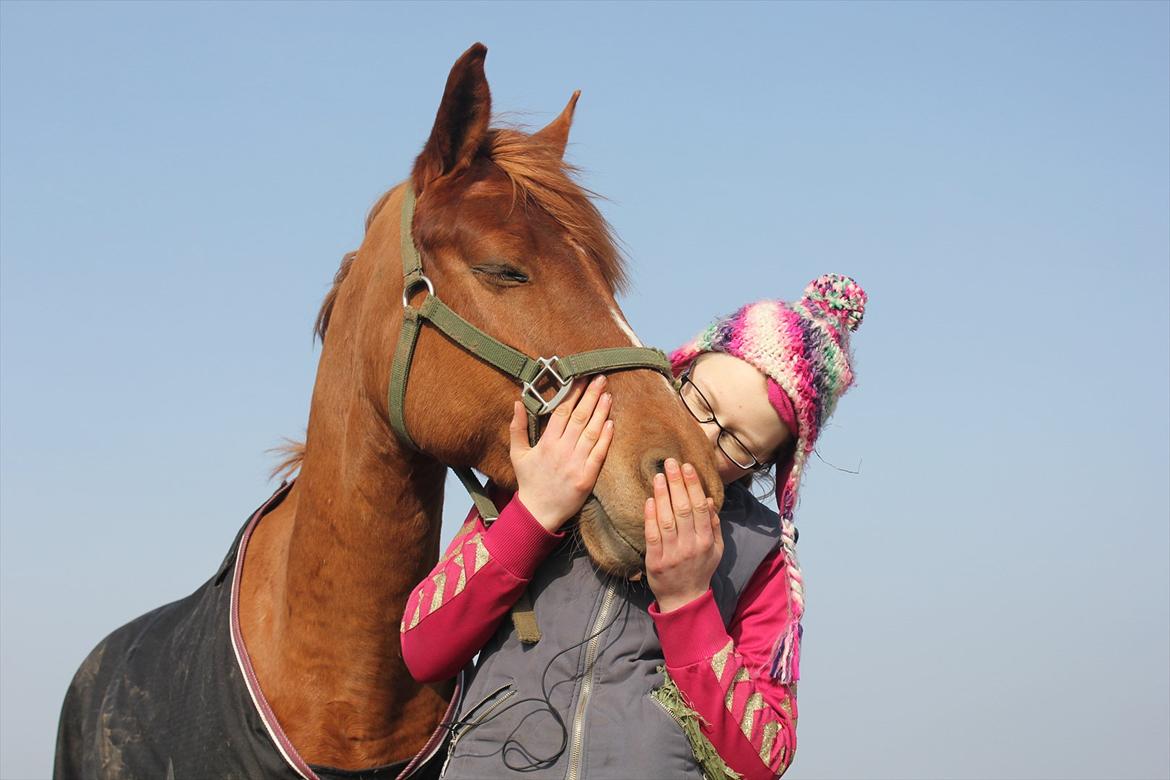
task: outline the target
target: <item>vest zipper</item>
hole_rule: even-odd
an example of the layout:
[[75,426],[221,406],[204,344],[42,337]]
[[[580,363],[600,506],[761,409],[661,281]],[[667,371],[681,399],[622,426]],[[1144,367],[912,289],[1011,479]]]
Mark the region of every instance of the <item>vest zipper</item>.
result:
[[656,705],[675,722],[678,727],[685,732],[682,722],[676,714],[672,711],[661,701],[651,693],[647,695],[654,703]]
[[579,780],[582,759],[584,718],[593,686],[593,672],[603,631],[602,627],[609,616],[617,595],[617,587],[614,578],[608,578],[600,607],[596,618],[588,634],[592,636],[586,647],[584,675],[571,729],[571,739],[569,751],[569,767],[565,780]]
[[[444,775],[453,756],[459,740],[469,731],[482,723],[505,702],[517,693],[511,682],[494,690],[468,711],[466,716],[467,720],[455,728],[447,753],[440,772],[440,778]],[[477,710],[486,705],[486,709],[476,715]],[[492,702],[493,697],[500,697]]]

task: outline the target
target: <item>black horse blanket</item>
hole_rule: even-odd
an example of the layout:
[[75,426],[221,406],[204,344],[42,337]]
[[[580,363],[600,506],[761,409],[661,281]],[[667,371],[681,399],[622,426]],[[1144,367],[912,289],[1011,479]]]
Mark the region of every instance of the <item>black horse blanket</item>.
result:
[[444,730],[441,726],[415,759],[357,772],[307,765],[288,739],[264,697],[243,644],[238,621],[238,599],[243,559],[248,541],[258,521],[283,500],[292,484],[284,485],[248,519],[216,575],[189,596],[148,613],[112,632],[84,660],[67,691],[59,727],[54,768],[54,780],[133,778],[148,780],[189,780],[277,778],[281,780],[376,780],[435,777],[439,762],[435,758],[443,742]]

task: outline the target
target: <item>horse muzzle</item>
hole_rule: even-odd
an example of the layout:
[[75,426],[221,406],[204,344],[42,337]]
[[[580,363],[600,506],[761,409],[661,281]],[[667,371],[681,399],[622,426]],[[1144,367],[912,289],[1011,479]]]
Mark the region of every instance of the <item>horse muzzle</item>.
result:
[[628,579],[634,578],[644,570],[645,543],[643,522],[640,517],[634,522],[620,522],[611,517],[601,500],[592,494],[582,508],[579,515],[579,528],[585,548],[591,559],[602,569],[608,573]]

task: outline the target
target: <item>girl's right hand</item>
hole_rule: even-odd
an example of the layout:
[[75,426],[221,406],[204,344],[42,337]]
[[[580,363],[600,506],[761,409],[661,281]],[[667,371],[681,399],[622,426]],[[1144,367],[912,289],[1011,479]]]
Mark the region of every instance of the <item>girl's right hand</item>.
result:
[[608,417],[612,403],[612,396],[605,391],[606,375],[597,375],[585,390],[579,381],[549,418],[547,425],[535,447],[529,447],[526,409],[520,401],[514,402],[514,413],[510,425],[510,458],[516,474],[519,500],[546,530],[554,533],[581,508],[595,485],[612,439],[614,424]]

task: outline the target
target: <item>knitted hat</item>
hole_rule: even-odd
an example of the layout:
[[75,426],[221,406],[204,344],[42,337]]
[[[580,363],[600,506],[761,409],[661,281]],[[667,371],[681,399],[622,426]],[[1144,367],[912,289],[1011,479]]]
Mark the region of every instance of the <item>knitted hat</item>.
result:
[[809,283],[800,302],[789,304],[775,299],[748,304],[731,315],[717,319],[690,342],[670,355],[673,371],[677,376],[703,352],[723,352],[748,362],[766,375],[769,398],[781,419],[797,439],[792,460],[777,465],[778,503],[781,516],[792,514],[804,467],[816,444],[817,437],[836,406],[839,398],[854,383],[848,335],[861,325],[868,295],[852,278],[837,274],[826,274]]
[[819,434],[841,396],[853,382],[848,333],[857,329],[863,318],[868,295],[849,277],[828,273],[809,283],[800,302],[763,301],[746,305],[728,317],[717,319],[694,339],[669,356],[676,377],[703,352],[724,352],[752,364],[766,376],[769,399],[783,422],[796,437],[793,457],[777,467],[777,483],[783,486],[778,499],[781,521],[781,540],[787,563],[789,621],[773,644],[768,671],[774,679],[785,684],[798,682],[804,596],[803,578],[795,551],[796,531],[792,515],[803,470]]

